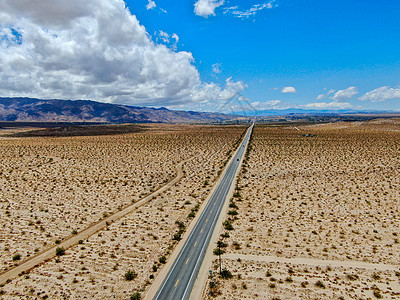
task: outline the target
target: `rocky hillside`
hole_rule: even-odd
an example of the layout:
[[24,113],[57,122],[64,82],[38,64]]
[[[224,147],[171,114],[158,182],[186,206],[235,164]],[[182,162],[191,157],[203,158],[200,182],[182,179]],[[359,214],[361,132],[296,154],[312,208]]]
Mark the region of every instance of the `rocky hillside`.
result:
[[209,122],[217,122],[229,120],[233,118],[233,116],[217,113],[209,113],[189,111],[175,111],[164,108],[160,108],[138,107],[114,104],[104,103],[86,100],[46,100],[31,98],[0,98],[0,121],[39,122],[99,122],[122,123],[186,123]]

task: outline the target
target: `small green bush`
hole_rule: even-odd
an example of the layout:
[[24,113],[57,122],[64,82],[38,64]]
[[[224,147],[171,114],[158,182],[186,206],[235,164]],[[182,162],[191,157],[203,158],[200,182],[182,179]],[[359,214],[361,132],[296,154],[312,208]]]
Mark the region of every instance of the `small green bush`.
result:
[[228,270],[225,268],[224,268],[221,273],[221,277],[225,279],[229,279],[233,277],[232,273]]
[[65,249],[62,247],[57,247],[56,250],[56,254],[57,256],[61,256],[65,254]]
[[125,274],[124,276],[127,281],[130,281],[134,279],[135,277],[136,279],[137,274],[133,271],[132,270],[128,270]]
[[166,258],[167,257],[163,256],[159,258],[159,262],[163,264],[167,263],[166,262]]
[[232,230],[234,229],[230,220],[229,219],[227,220],[223,223],[223,225],[226,231],[227,230]]
[[217,247],[217,249],[216,247],[213,251],[214,255],[221,255],[225,253],[226,252],[222,249]]
[[141,294],[138,292],[135,293],[130,296],[130,300],[140,300],[141,298]]

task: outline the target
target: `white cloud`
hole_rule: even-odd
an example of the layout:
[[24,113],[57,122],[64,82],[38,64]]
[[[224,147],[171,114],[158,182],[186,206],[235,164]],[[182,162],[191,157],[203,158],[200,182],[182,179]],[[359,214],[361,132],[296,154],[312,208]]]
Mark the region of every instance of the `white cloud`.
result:
[[179,41],[179,36],[175,33],[173,33],[171,37],[171,38],[175,40],[175,41],[171,47],[171,50],[172,48],[175,52],[177,50],[177,46]]
[[161,41],[167,45],[174,51],[176,51],[179,40],[179,36],[175,33],[174,33],[171,35],[161,30],[157,31],[154,34],[156,38],[156,42]]
[[216,63],[212,65],[212,69],[214,73],[219,74],[223,71],[221,69],[221,65],[220,63]]
[[194,10],[195,14],[199,16],[206,17],[206,18],[211,15],[215,15],[215,9],[224,4],[224,0],[197,0],[197,1],[194,5]]
[[176,42],[179,42],[179,36],[175,33],[173,33],[171,37],[174,39],[175,39]]
[[316,99],[319,100],[321,100],[325,98],[327,96],[325,94],[322,94],[318,95]]
[[378,88],[366,93],[366,94],[358,98],[358,99],[362,101],[381,102],[392,99],[400,99],[400,89],[398,88],[392,88],[388,86],[385,86]]
[[325,102],[309,103],[303,106],[303,108],[310,109],[329,109],[336,110],[345,109],[349,109],[353,108],[353,105],[351,103],[343,102],[338,102],[334,101],[332,102]]
[[281,92],[284,93],[295,93],[297,92],[295,88],[293,87],[289,87],[291,86],[282,88]]
[[226,14],[236,10],[238,10],[239,6],[232,6],[230,7],[225,7],[224,10],[224,12],[222,13]]
[[[94,1],[68,0],[43,0],[39,1],[19,0],[1,0],[0,8],[0,94],[4,96],[22,96],[44,98],[77,99],[88,99],[137,105],[169,106],[183,104],[189,104],[200,99],[214,99],[219,95],[230,94],[233,88],[241,89],[245,84],[228,80],[225,88],[213,83],[202,83],[198,71],[193,64],[193,55],[188,51],[175,52],[166,46],[152,41],[144,26],[140,24],[135,15],[131,14],[122,0],[100,0]],[[178,40],[178,36],[173,34],[172,39]]]
[[146,9],[148,10],[152,9],[156,7],[156,3],[152,0],[148,0],[148,4],[146,5]]
[[242,19],[246,19],[250,17],[254,16],[260,11],[266,9],[270,9],[276,6],[277,5],[274,5],[275,0],[274,0],[261,4],[257,4],[246,10],[239,10],[237,6],[225,8],[224,13],[230,13],[234,16]]
[[282,102],[281,100],[269,100],[265,102],[261,102],[257,101],[251,103],[251,104],[255,109],[259,110],[276,109],[281,109],[280,104],[281,106]]
[[200,85],[195,89],[193,91],[192,98],[197,101],[208,101],[225,100],[235,95],[239,91],[243,90],[248,86],[241,81],[232,81],[231,77],[226,80],[226,84],[224,88],[214,83],[204,83]]
[[159,36],[163,42],[164,41],[165,43],[169,43],[170,42],[169,38],[170,38],[169,34],[161,30],[159,32]]
[[332,91],[332,90],[327,94],[334,94],[329,98],[335,101],[341,101],[349,99],[353,97],[357,94],[358,94],[358,89],[355,87],[353,86],[343,90],[339,90],[335,92]]

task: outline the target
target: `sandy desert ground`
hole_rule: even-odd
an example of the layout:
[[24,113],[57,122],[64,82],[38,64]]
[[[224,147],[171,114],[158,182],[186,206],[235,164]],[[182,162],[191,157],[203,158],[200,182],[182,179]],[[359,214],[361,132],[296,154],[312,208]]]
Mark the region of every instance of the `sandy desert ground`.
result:
[[[47,247],[52,246],[95,222],[150,193],[170,180],[175,174],[175,167],[178,162],[191,157],[196,157],[184,165],[185,177],[172,188],[125,217],[111,224],[90,238],[67,250],[65,254],[55,258],[2,286],[0,291],[6,299],[18,297],[59,299],[108,298],[126,299],[134,292],[143,292],[158,272],[169,255],[218,176],[229,152],[244,131],[243,127],[179,126],[165,126],[164,130],[153,130],[148,132],[113,136],[61,138],[1,138],[0,143],[1,166],[0,183],[0,224],[2,233],[0,256],[3,272]],[[133,280],[126,280],[125,276],[129,270]]]
[[[368,122],[344,123],[291,127],[255,127],[250,151],[239,178],[238,189],[231,202],[221,240],[226,245],[222,259],[223,264],[234,276],[230,279],[222,279],[215,275],[210,278],[204,292],[204,297],[220,299],[365,299],[371,298],[400,299],[400,154],[400,119],[394,120],[376,120]],[[215,259],[212,268],[216,271],[219,263]]]

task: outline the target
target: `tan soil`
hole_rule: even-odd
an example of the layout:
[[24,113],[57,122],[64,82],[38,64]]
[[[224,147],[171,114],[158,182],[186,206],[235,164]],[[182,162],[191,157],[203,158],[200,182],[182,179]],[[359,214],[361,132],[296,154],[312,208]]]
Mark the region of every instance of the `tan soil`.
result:
[[[80,299],[85,298],[111,298],[115,293],[117,298],[124,299],[134,291],[144,291],[162,266],[157,260],[164,255],[168,258],[176,243],[171,237],[179,230],[176,221],[182,221],[187,226],[191,219],[187,217],[193,207],[204,200],[216,179],[227,157],[226,153],[244,131],[242,127],[174,126],[162,131],[100,137],[5,139],[0,141],[2,164],[5,170],[0,178],[5,183],[1,187],[2,196],[1,201],[3,231],[12,230],[12,234],[5,235],[1,256],[7,269],[17,262],[11,260],[14,253],[20,253],[24,260],[28,254],[33,255],[35,247],[42,249],[49,245],[54,245],[55,238],[66,239],[75,228],[79,231],[108,214],[115,212],[118,208],[138,200],[143,193],[149,193],[175,176],[175,167],[178,162],[193,156],[198,156],[184,165],[185,177],[168,190],[133,212],[108,226],[88,239],[66,251],[65,255],[51,260],[34,269],[27,275],[19,277],[1,288],[7,298],[18,296]],[[123,276],[130,268],[138,274],[134,281],[126,281]],[[153,273],[153,265],[159,268]],[[11,212],[8,217],[4,210]],[[40,224],[36,224],[35,220],[40,220]],[[45,228],[43,233],[40,226]]]
[[[239,215],[232,217],[234,230],[228,231],[230,236],[222,240],[229,245],[226,249],[228,255],[271,257],[295,260],[290,263],[284,260],[280,262],[256,262],[229,260],[224,263],[235,275],[242,274],[246,279],[247,289],[240,289],[241,281],[216,279],[219,287],[215,294],[217,299],[231,299],[232,295],[241,299],[263,299],[268,298],[290,299],[303,298],[308,299],[357,298],[366,299],[372,296],[375,283],[383,295],[400,298],[398,280],[394,270],[376,271],[382,279],[383,286],[370,280],[374,270],[354,269],[362,262],[398,267],[400,259],[400,204],[400,131],[400,119],[365,122],[328,124],[308,126],[288,127],[270,127],[256,126],[249,158],[241,174],[239,186],[240,197],[233,198]],[[342,262],[344,267],[332,267],[333,271],[327,273],[312,267],[317,273],[313,275],[302,274],[304,280],[308,281],[320,278],[332,283],[336,276],[343,277],[345,273],[354,272],[360,276],[339,288],[329,283],[323,290],[311,283],[305,289],[298,284],[279,284],[277,289],[269,289],[269,280],[252,269],[258,266],[260,274],[269,270],[287,276],[282,270],[288,264],[295,268],[300,265],[295,259],[305,260],[312,259]],[[209,279],[204,295],[210,298]]]

